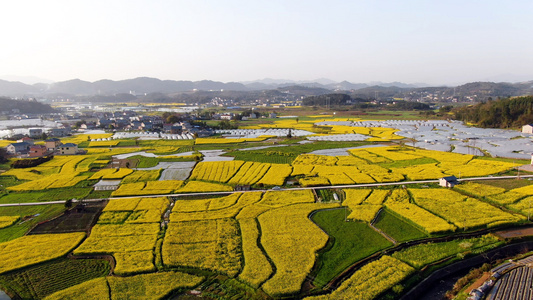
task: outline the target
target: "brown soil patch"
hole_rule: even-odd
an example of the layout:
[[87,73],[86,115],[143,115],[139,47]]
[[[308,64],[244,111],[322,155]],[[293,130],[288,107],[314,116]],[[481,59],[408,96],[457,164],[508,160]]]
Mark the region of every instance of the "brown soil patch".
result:
[[520,166],[519,169],[520,170],[522,171],[533,172],[533,164],[528,164],[526,165]]
[[533,236],[533,227],[528,227],[530,228],[516,229],[510,230],[498,231],[493,234],[495,234],[503,238],[512,238],[529,236]]
[[491,275],[490,272],[485,272],[482,277],[481,277],[468,287],[465,291],[468,294],[473,290],[481,286],[485,281],[489,279]]

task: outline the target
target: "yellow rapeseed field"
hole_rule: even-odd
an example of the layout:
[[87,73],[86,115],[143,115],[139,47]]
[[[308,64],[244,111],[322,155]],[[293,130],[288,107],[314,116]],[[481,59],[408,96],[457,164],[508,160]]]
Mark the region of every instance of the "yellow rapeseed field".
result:
[[264,194],[262,199],[259,203],[262,205],[273,207],[278,207],[285,206],[290,204],[303,203],[310,203],[315,202],[314,194],[309,190],[288,190],[286,191],[268,191]]
[[83,300],[141,299],[159,299],[164,297],[176,289],[185,288],[192,288],[202,282],[204,278],[180,272],[157,272],[159,273],[144,274],[126,277],[102,277],[91,280],[85,282],[60,291],[46,297],[46,300],[76,299]]
[[197,181],[188,181],[186,185],[175,192],[180,193],[203,192],[216,192],[229,191],[233,191],[232,187],[227,185],[207,182]]
[[244,163],[244,161],[218,161],[214,162],[201,162],[197,164],[195,168],[194,168],[190,177],[190,180],[199,180],[219,182],[226,182],[237,173],[239,169]]
[[248,218],[244,219],[239,219],[239,223],[242,237],[242,248],[244,256],[244,268],[238,278],[257,288],[261,284],[269,278],[273,271],[272,267],[264,254],[257,244],[257,241],[259,237],[259,233],[257,221],[253,218]]
[[292,166],[285,164],[271,164],[270,167],[266,173],[258,182],[259,183],[268,186],[280,186],[284,184],[285,180],[292,172]]
[[513,215],[479,200],[465,196],[452,190],[442,189],[408,189],[415,199],[416,204],[441,217],[451,222],[455,225],[461,228],[491,227],[503,224],[512,224],[523,220],[523,216]]
[[3,261],[0,265],[0,274],[6,272],[64,256],[79,244],[85,236],[85,233],[77,232],[75,233],[49,234],[31,235],[24,236],[7,242],[0,243],[0,261]]
[[263,177],[270,167],[270,164],[266,163],[252,162],[244,162],[237,172],[228,182],[229,184],[242,185],[253,185]]
[[370,300],[374,299],[378,295],[391,288],[402,281],[415,271],[415,269],[399,260],[389,256],[383,256],[379,260],[369,263],[354,273],[351,277],[344,281],[338,289],[327,295],[305,298],[314,300],[335,299],[347,299]]
[[18,216],[0,216],[0,229],[8,227],[12,225],[20,219],[20,217]]
[[241,237],[239,233],[238,224],[234,219],[226,218],[224,219],[177,222],[170,222],[164,239],[162,251],[163,262],[167,265],[172,266],[184,266],[211,270],[227,274],[234,277],[241,269],[242,250],[241,249]]
[[326,208],[337,207],[339,204],[325,204],[303,203],[275,209],[265,212],[258,217],[262,232],[261,242],[266,252],[276,267],[276,271],[272,277],[262,285],[264,291],[271,295],[287,294],[298,293],[304,280],[314,265],[316,258],[316,252],[324,246],[329,237],[311,221],[309,220],[308,215],[314,210]]

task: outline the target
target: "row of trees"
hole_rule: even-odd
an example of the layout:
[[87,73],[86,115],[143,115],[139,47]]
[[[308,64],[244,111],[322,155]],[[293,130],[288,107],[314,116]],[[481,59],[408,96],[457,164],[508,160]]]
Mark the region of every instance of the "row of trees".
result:
[[12,112],[10,111],[16,110],[21,113],[31,114],[35,114],[50,113],[57,112],[50,105],[35,101],[15,100],[3,97],[0,97],[0,111],[7,111]]
[[453,110],[455,119],[476,124],[481,127],[492,128],[505,128],[520,127],[526,124],[533,123],[533,96],[525,96],[523,97],[509,98],[484,102],[471,106],[460,107]]
[[8,154],[5,148],[0,148],[0,164],[8,162]]
[[347,105],[351,98],[348,94],[343,94],[337,93],[339,94],[328,94],[324,95],[314,96],[307,97],[302,100],[302,105],[307,106],[334,106]]
[[29,168],[37,166],[45,162],[49,161],[54,158],[53,154],[48,156],[35,158],[29,159],[24,159],[14,160],[11,165],[12,168]]

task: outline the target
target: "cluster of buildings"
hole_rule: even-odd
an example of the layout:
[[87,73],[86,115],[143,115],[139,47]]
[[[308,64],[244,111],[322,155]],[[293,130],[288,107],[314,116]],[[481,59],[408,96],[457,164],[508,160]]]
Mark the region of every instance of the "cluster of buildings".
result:
[[80,129],[89,130],[100,128],[101,129],[109,129],[130,131],[143,130],[152,131],[158,129],[162,129],[164,122],[163,118],[160,116],[137,115],[137,113],[133,111],[118,111],[116,112],[99,112],[94,114],[91,118],[87,118],[85,122],[80,125]]
[[46,136],[55,137],[63,137],[71,135],[71,128],[67,126],[67,127],[56,128],[52,128],[45,132],[42,128],[31,128],[30,127],[28,136],[32,139],[36,139],[40,138],[46,133]]
[[79,129],[82,130],[109,129],[116,131],[134,131],[157,132],[172,134],[194,133],[195,129],[188,121],[184,121],[169,123],[160,115],[138,115],[135,111],[127,111],[105,112],[98,112],[90,116],[85,116],[83,123],[79,124]]
[[270,113],[267,115],[263,115],[257,112],[253,112],[241,114],[231,113],[232,112],[227,112],[225,113],[215,114],[211,116],[211,119],[216,120],[234,120],[238,119],[244,121],[252,119],[265,118],[276,118],[278,114],[274,113]]
[[24,137],[15,143],[11,143],[6,147],[6,151],[9,155],[23,157],[31,157],[29,158],[40,157],[50,155],[72,155],[84,153],[86,151],[78,149],[78,145],[71,143],[67,143],[63,144],[60,139],[56,138],[52,138],[45,140],[44,145],[40,144],[34,144],[34,140],[29,137]]
[[[438,90],[434,91],[411,91],[406,94],[403,98],[407,101],[424,102],[446,102],[450,103],[451,102],[455,103],[460,101],[460,97],[454,94],[444,90]],[[473,101],[477,100],[477,95],[464,96],[464,101]]]
[[220,107],[229,108],[237,106],[257,106],[277,108],[287,107],[294,106],[300,106],[302,103],[303,96],[298,96],[298,95],[283,93],[285,94],[267,97],[262,96],[254,100],[247,98],[241,100],[237,100],[230,98],[213,97],[211,101],[204,105],[207,107]]

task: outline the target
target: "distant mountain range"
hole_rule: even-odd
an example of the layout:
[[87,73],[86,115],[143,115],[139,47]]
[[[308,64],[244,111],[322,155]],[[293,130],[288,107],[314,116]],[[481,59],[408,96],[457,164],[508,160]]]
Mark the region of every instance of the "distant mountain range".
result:
[[[222,82],[206,80],[200,81],[185,81],[163,80],[145,77],[137,78],[117,81],[109,80],[102,80],[91,82],[76,79],[52,83],[36,83],[31,85],[16,81],[0,80],[0,96],[24,98],[35,97],[98,97],[124,95],[124,96],[133,95],[157,94],[168,95],[200,91],[209,92],[231,91],[240,92],[251,92],[269,90],[283,90],[292,92],[296,89],[307,88],[305,94],[322,94],[328,91],[346,91],[353,94],[367,94],[378,93],[382,96],[392,96],[399,93],[416,92],[433,92],[446,89],[447,93],[460,92],[463,96],[470,93],[493,97],[519,96],[532,93],[533,81],[514,83],[474,82],[455,87],[432,87],[425,84],[407,84],[399,82],[385,83],[381,82],[361,83],[352,83],[347,81],[337,82],[323,78],[310,81],[297,81],[273,79],[265,79],[247,82]],[[309,92],[314,90],[318,93]]]
[[369,84],[361,83],[351,83],[347,81],[337,82],[327,79],[318,79],[310,82],[304,81],[279,80],[273,79],[266,79],[248,82],[230,82],[226,83],[206,80],[200,81],[185,81],[163,80],[145,77],[117,81],[109,80],[102,80],[91,82],[75,79],[66,81],[51,83],[36,83],[31,85],[16,81],[0,80],[0,96],[21,97],[25,97],[51,95],[70,95],[79,96],[129,94],[135,94],[139,95],[153,93],[161,93],[168,94],[193,91],[197,90],[208,91],[218,91],[222,90],[241,91],[249,91],[266,90],[289,87],[290,86],[299,86],[332,90],[346,90],[344,91],[356,90],[373,86],[409,88],[415,88],[428,85],[414,85],[397,82],[387,83],[377,82],[373,82]]

